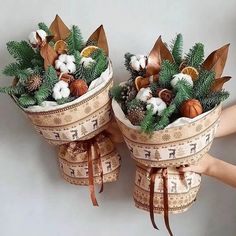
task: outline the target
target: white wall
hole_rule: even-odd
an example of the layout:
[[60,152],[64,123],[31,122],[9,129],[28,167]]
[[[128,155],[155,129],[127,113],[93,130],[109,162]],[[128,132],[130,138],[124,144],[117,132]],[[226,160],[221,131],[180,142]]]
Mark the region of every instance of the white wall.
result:
[[[7,236],[23,235],[28,236],[78,236],[82,235],[111,236],[127,235],[131,236],[156,235],[167,236],[162,217],[157,217],[157,222],[160,227],[160,232],[155,231],[152,227],[147,213],[135,208],[132,199],[132,193],[134,174],[134,163],[130,158],[126,148],[122,146],[120,148],[123,160],[120,180],[116,183],[105,185],[104,193],[98,196],[100,208],[91,207],[88,191],[85,187],[79,187],[68,184],[59,175],[54,148],[45,143],[35,132],[23,114],[7,96],[0,96],[0,103],[0,236]],[[160,0],[142,0],[119,1],[99,0],[88,1],[74,0],[67,1],[59,0],[1,0],[0,13],[0,64],[1,68],[12,60],[8,55],[5,45],[6,41],[24,39],[40,20],[49,23],[53,20],[55,14],[59,13],[67,24],[79,24],[86,39],[99,24],[104,23],[110,45],[110,55],[114,65],[114,77],[117,82],[128,78],[128,74],[125,70],[123,64],[123,54],[128,51],[136,53],[148,53],[152,47],[157,37],[162,34],[167,43],[177,32],[182,32],[185,38],[185,49],[189,48],[195,41],[202,41],[206,46],[206,54],[226,43],[231,42],[229,58],[224,74],[235,76],[236,72],[236,1],[232,0],[223,1],[219,0],[184,0],[180,1]],[[176,236],[236,236],[236,191],[210,178],[204,178],[201,190],[196,203],[188,212],[180,215],[171,216],[171,226]],[[236,164],[235,147],[235,135],[221,140],[216,140],[211,152],[225,160]],[[226,87],[232,92],[228,104],[234,103],[236,99],[236,77]],[[11,83],[9,79],[2,79],[1,84]]]

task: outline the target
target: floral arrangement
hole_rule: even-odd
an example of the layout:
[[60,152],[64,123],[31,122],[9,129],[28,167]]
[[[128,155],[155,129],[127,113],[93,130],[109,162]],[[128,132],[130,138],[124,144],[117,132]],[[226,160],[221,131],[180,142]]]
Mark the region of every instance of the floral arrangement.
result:
[[113,97],[120,105],[124,113],[133,125],[137,126],[141,126],[141,130],[147,133],[163,129],[178,118],[183,117],[193,118],[212,109],[223,101],[228,98],[229,93],[222,88],[224,83],[228,81],[231,77],[227,76],[221,77],[226,61],[229,45],[226,45],[212,53],[204,60],[204,45],[201,43],[197,43],[191,48],[187,54],[183,56],[183,38],[181,34],[178,34],[169,47],[159,38],[156,43],[149,56],[140,55],[136,55],[129,53],[125,53],[125,65],[131,76],[127,82],[114,87],[111,92]]
[[92,35],[87,42],[84,42],[80,30],[77,25],[73,25],[70,30],[63,22],[58,15],[49,28],[43,23],[39,23],[37,29],[29,34],[28,41],[11,41],[7,43],[7,48],[9,52],[15,60],[15,62],[7,65],[3,71],[3,75],[14,77],[14,81],[12,85],[8,87],[0,88],[0,92],[9,94],[14,96],[19,105],[24,108],[36,105],[43,105],[45,101],[52,101],[60,105],[66,103],[70,102],[86,93],[90,88],[91,83],[96,79],[107,69],[109,61],[107,56],[108,52],[108,48],[102,48],[98,46],[99,42],[95,40],[95,35]]

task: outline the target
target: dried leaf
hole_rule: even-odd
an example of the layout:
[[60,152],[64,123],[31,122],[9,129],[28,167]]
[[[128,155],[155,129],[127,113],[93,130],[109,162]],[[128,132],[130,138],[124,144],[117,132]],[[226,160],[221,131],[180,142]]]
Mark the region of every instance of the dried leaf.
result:
[[156,42],[148,57],[148,61],[146,71],[146,75],[149,76],[157,74],[160,70],[161,62],[164,60],[168,60],[171,62],[175,61],[174,60],[173,57],[171,53],[167,47],[163,42],[161,38],[161,36],[160,35]]
[[45,71],[50,65],[54,65],[54,63],[58,56],[57,54],[51,46],[47,43],[45,43],[40,49],[40,53],[44,60],[44,65]]
[[55,42],[56,41],[61,40],[65,40],[68,36],[70,32],[69,28],[65,25],[61,18],[57,15],[56,16],[54,20],[50,26],[49,30],[51,31],[54,37]]
[[107,40],[106,35],[102,24],[101,26],[99,26],[89,38],[88,41],[93,41],[97,42],[97,46],[100,48],[102,48],[107,56],[109,55],[108,43]]
[[217,92],[221,90],[223,87],[224,83],[225,83],[231,79],[231,77],[229,76],[225,76],[220,78],[215,79],[214,83],[213,84],[211,89],[213,92]]
[[229,46],[231,44],[227,44],[222,47],[212,52],[206,59],[203,63],[203,68],[207,70],[211,70],[215,72],[215,78],[220,78],[223,72],[225,65],[227,59]]

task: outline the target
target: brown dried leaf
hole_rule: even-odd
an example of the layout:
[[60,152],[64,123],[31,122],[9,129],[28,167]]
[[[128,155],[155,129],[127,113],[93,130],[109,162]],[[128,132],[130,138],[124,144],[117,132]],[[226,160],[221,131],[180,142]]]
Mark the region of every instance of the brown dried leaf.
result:
[[164,60],[168,60],[171,62],[175,61],[174,60],[173,57],[171,53],[167,47],[163,42],[161,38],[161,36],[160,35],[150,53],[148,57],[148,61],[146,71],[146,75],[149,76],[153,75],[158,74],[160,70],[161,62]]
[[108,43],[107,40],[106,35],[102,24],[101,26],[99,26],[89,38],[88,41],[93,41],[97,42],[97,46],[100,48],[102,48],[107,56],[109,55]]
[[203,63],[203,68],[207,70],[213,70],[215,73],[215,78],[220,78],[223,72],[225,65],[227,59],[229,46],[231,44],[227,44],[222,47],[212,52],[206,59]]
[[51,46],[47,43],[45,43],[40,49],[40,53],[44,60],[44,65],[45,71],[50,65],[54,65],[54,63],[58,56],[57,54]]
[[224,83],[225,83],[231,79],[231,77],[229,76],[225,76],[220,78],[215,79],[214,83],[213,84],[211,89],[213,92],[217,92],[221,90],[223,87]]
[[54,37],[55,42],[56,41],[61,40],[65,40],[68,36],[70,32],[69,28],[65,25],[61,18],[57,15],[56,16],[54,20],[50,26],[50,28],[49,28],[52,33]]

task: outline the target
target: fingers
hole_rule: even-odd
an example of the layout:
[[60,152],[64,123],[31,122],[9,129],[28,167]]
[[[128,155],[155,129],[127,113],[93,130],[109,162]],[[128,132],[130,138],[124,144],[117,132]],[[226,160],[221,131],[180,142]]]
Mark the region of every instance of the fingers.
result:
[[190,166],[186,167],[180,167],[178,170],[181,172],[195,172],[195,166]]

